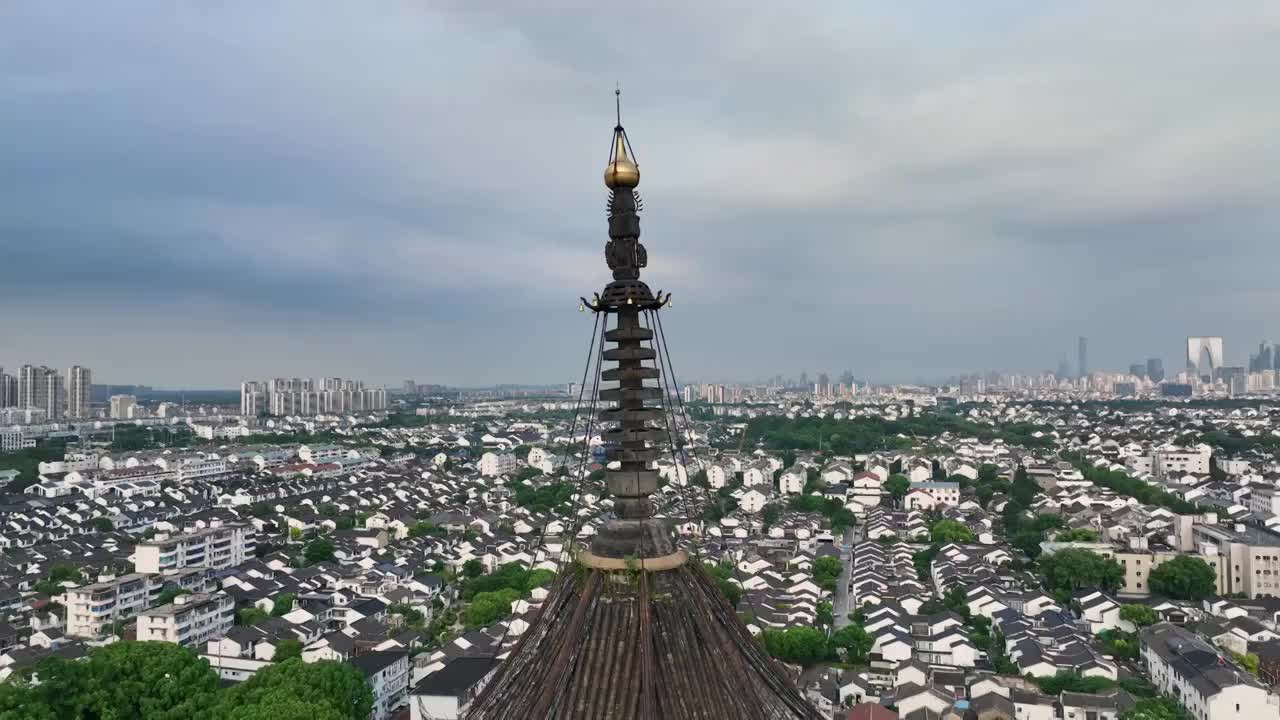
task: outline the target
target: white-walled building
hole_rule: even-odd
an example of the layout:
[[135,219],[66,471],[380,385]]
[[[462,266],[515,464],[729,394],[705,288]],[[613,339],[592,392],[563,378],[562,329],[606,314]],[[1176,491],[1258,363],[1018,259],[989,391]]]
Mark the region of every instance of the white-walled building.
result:
[[66,608],[66,631],[69,636],[90,639],[98,639],[110,634],[112,623],[132,617],[149,608],[157,600],[167,585],[197,593],[214,591],[219,587],[213,569],[193,568],[188,570],[165,575],[136,573],[105,579],[65,591],[63,603]]
[[233,567],[253,558],[255,546],[255,532],[252,525],[242,524],[229,524],[205,529],[194,533],[169,537],[158,535],[153,539],[138,544],[135,549],[134,562],[135,571],[143,573],[162,573],[194,566],[210,567],[219,569]]
[[219,593],[179,595],[171,603],[138,613],[137,637],[138,641],[165,641],[185,647],[195,647],[226,634],[234,624],[235,601],[229,594]]
[[409,657],[407,652],[399,651],[375,651],[361,654],[351,658],[348,662],[362,672],[372,690],[374,706],[369,720],[385,720],[408,701],[409,667]]
[[1161,623],[1141,630],[1141,658],[1155,687],[1161,692],[1179,699],[1192,717],[1198,720],[1273,720],[1280,717],[1280,700],[1271,694],[1250,674],[1239,669],[1195,633],[1171,624]]
[[520,463],[514,455],[486,452],[481,457],[479,467],[481,474],[488,477],[493,477],[516,472]]
[[113,622],[136,615],[148,608],[153,586],[153,576],[139,573],[134,573],[106,581],[82,586],[67,590],[64,594],[64,604],[66,608],[66,631],[69,636],[94,639],[102,637],[109,633]]
[[411,720],[457,720],[462,717],[470,704],[484,687],[495,667],[495,663],[488,657],[459,657],[452,660],[442,668],[426,676],[413,688],[410,698]]

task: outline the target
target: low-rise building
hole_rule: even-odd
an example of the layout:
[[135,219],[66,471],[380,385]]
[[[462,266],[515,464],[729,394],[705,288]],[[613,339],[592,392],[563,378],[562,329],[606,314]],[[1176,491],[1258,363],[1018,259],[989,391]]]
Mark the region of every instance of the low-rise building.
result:
[[246,524],[230,524],[215,526],[189,534],[167,537],[158,535],[151,540],[140,543],[135,547],[134,562],[135,571],[142,573],[160,573],[173,571],[188,567],[199,566],[221,569],[236,566],[254,557],[255,541],[254,527]]
[[69,636],[90,639],[97,639],[110,634],[113,622],[135,616],[148,608],[154,583],[153,576],[136,573],[70,589],[64,593],[64,604],[66,608],[66,631]]
[[220,637],[230,630],[234,623],[234,599],[223,592],[181,595],[174,597],[174,602],[138,613],[137,639],[141,641],[162,641],[174,643],[184,647],[195,647],[205,644],[208,640]]
[[1140,631],[1141,657],[1152,683],[1160,692],[1178,699],[1192,717],[1201,720],[1273,720],[1280,717],[1280,703],[1254,678],[1234,665],[1199,636],[1184,628],[1162,622]]
[[348,661],[359,670],[365,677],[372,690],[374,706],[369,720],[384,720],[391,717],[394,712],[408,701],[409,659],[408,653],[400,651],[376,651],[361,654]]

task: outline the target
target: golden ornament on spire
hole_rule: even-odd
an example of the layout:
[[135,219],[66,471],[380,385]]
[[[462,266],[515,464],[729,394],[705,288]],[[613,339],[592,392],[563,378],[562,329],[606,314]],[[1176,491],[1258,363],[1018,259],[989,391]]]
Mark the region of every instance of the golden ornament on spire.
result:
[[639,185],[640,175],[638,166],[631,158],[628,153],[629,141],[620,121],[620,89],[615,89],[617,107],[617,124],[614,130],[614,137],[609,160],[604,173],[604,180],[607,187],[611,189],[624,188],[632,189]]

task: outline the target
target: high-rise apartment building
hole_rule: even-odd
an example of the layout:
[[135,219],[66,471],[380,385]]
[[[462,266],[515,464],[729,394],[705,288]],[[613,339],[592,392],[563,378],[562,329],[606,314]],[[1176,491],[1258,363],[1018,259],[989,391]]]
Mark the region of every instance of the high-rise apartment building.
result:
[[66,415],[71,418],[87,418],[89,414],[90,388],[92,382],[90,369],[77,365],[68,369],[66,376]]
[[318,414],[385,410],[387,406],[387,394],[385,388],[366,388],[363,382],[338,378],[321,378],[317,380],[277,378],[267,382],[253,381],[241,382],[241,414],[249,417],[265,411],[273,415],[314,415]]
[[1084,378],[1088,376],[1087,349],[1087,338],[1081,335],[1078,339],[1078,376]]
[[18,396],[17,407],[24,409],[35,408],[42,408],[46,405],[47,389],[46,374],[50,370],[46,367],[38,367],[30,365],[25,365],[20,368],[17,378]]
[[45,394],[45,403],[43,407],[49,419],[54,420],[60,419],[65,415],[66,407],[66,401],[65,384],[63,376],[55,370],[46,368],[47,372],[44,376],[44,381],[46,385]]
[[115,395],[110,398],[109,403],[110,417],[114,419],[130,419],[134,417],[136,412],[137,401],[136,396],[130,395]]
[[38,409],[44,411],[46,419],[53,420],[63,418],[67,410],[66,383],[62,374],[50,367],[25,365],[20,368],[17,378],[16,387],[17,400],[15,406],[24,409]]
[[1161,382],[1164,378],[1164,372],[1162,360],[1158,358],[1151,358],[1146,361],[1147,371],[1147,377],[1153,382]]
[[17,378],[12,375],[3,373],[2,369],[0,369],[0,408],[10,408],[18,406],[18,395]]

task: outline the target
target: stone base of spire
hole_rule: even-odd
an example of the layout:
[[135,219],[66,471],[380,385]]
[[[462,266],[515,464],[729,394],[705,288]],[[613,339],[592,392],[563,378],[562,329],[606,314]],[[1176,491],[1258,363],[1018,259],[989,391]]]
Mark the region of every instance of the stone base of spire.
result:
[[609,519],[593,539],[591,545],[591,551],[593,555],[610,558],[654,558],[670,555],[676,551],[676,544],[669,520],[656,518],[638,519]]

